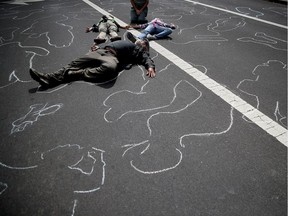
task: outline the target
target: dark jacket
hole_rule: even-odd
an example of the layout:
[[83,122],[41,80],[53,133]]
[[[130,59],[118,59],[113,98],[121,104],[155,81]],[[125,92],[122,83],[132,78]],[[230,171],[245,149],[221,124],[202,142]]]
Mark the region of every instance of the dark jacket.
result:
[[155,70],[155,65],[153,60],[150,57],[149,52],[146,51],[141,47],[129,41],[126,41],[121,40],[117,41],[104,44],[102,44],[98,47],[106,49],[104,48],[108,47],[111,48],[116,51],[116,56],[119,61],[119,63],[124,65],[127,64],[136,64],[143,65],[146,69],[150,68],[154,68]]

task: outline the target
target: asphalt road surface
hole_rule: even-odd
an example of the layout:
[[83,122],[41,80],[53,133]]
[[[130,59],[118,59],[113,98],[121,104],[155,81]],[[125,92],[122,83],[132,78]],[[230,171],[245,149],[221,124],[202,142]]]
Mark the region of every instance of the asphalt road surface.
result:
[[[139,65],[122,71],[116,79],[106,83],[74,82],[43,91],[29,75],[30,66],[44,73],[55,71],[89,50],[97,33],[85,33],[85,28],[98,22],[103,14],[112,14],[122,25],[130,23],[130,1],[118,0],[16,0],[0,2],[0,104],[0,216],[23,215],[122,216],[287,216],[287,3],[261,0],[248,1],[202,0],[198,2],[189,0],[150,0],[148,20],[158,17],[177,26],[171,36],[172,40],[150,41],[150,54],[156,64],[157,76],[152,79],[145,76],[145,69]],[[118,35],[122,36],[126,31],[121,29]],[[140,33],[135,30],[129,30],[136,35]]]

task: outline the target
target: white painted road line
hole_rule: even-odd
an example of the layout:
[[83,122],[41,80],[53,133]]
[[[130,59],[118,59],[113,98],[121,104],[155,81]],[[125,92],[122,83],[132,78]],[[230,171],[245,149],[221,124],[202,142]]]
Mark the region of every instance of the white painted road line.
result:
[[[286,146],[288,146],[287,139],[287,129],[283,127],[273,120],[233,93],[214,80],[209,77],[182,59],[159,44],[154,41],[150,42],[150,47],[157,51],[161,55],[166,58],[195,79],[215,94],[220,97],[229,104],[269,134],[274,137],[280,142]],[[101,13],[105,15],[111,15],[104,10],[88,0],[82,0]],[[120,25],[128,25],[122,21],[115,17],[115,18]],[[139,35],[139,32],[135,30],[131,30],[130,32],[135,35]]]
[[211,8],[217,10],[218,10],[229,13],[235,15],[244,17],[250,19],[260,22],[266,23],[267,24],[276,26],[281,28],[288,29],[288,27],[287,26],[276,23],[269,21],[261,19],[254,17],[249,16],[241,13],[236,12],[221,8],[206,4],[195,1],[190,0],[186,0],[184,1],[192,3],[196,5],[200,5]]
[[283,144],[287,147],[287,129],[283,127],[273,120],[236,95],[203,73],[168,50],[162,46],[157,43],[153,41],[150,44],[151,47],[157,51],[162,55],[188,74],[207,88],[220,97],[230,105],[252,121],[254,123],[271,135],[277,139]]

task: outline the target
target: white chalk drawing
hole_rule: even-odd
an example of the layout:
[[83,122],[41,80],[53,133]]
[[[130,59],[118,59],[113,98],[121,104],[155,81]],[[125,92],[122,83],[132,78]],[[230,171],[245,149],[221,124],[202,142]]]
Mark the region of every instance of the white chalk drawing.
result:
[[73,19],[78,20],[90,20],[88,21],[94,23],[96,19],[97,20],[100,20],[101,16],[99,13],[91,8],[81,8],[81,11],[80,12],[76,11],[78,12],[74,12],[72,11],[68,13],[71,14],[73,18]]
[[8,187],[8,184],[1,182],[0,183],[0,195],[3,194]]
[[10,169],[15,170],[23,170],[34,169],[38,167],[38,165],[28,166],[24,167],[20,166],[22,167],[18,166],[12,166],[5,164],[1,162],[0,161],[0,166]]
[[287,8],[285,7],[270,7],[268,8],[264,8],[264,10],[267,10],[277,14],[278,15],[280,15],[284,17],[287,17]]
[[[195,42],[212,41],[210,42],[228,41],[228,39],[221,37],[219,32],[214,31],[212,28],[213,28],[213,24],[201,23],[189,28],[180,28],[178,33],[179,35],[183,33],[188,32],[187,34],[191,36],[188,37],[190,37],[189,41],[183,42],[182,43],[180,42],[170,41],[171,43],[176,44],[187,44]],[[203,32],[203,34],[199,35],[199,32]]]
[[140,153],[141,155],[149,148],[150,144],[149,143],[148,144],[149,140],[145,140],[145,141],[139,143],[133,144],[126,144],[121,147],[124,148],[128,148],[123,152],[122,157],[124,157],[126,153],[127,152],[131,149],[138,146],[145,145],[147,143],[148,143],[145,149]]
[[[72,44],[74,39],[74,35],[72,31],[73,27],[69,25],[63,23],[69,19],[67,16],[63,15],[52,15],[50,16],[39,19],[35,22],[28,28],[21,32],[21,34],[26,34],[30,38],[38,38],[44,35],[47,39],[48,44],[56,48],[61,48],[68,47]],[[58,35],[52,34],[48,31],[47,30],[46,25],[48,25],[58,32]],[[42,24],[45,23],[45,25]],[[61,35],[61,37],[58,36]]]
[[124,1],[118,2],[113,1],[115,0],[103,0],[105,1],[100,0],[98,4],[100,7],[106,11],[111,12],[109,11],[114,11],[114,8],[124,7],[125,8],[129,8],[130,5],[131,7],[131,3],[129,2]]
[[30,81],[24,81],[19,79],[15,73],[15,71],[14,71],[10,74],[9,79],[9,83],[3,86],[0,86],[0,89],[7,87],[16,83],[17,82],[23,82],[21,83],[32,82]]
[[[77,158],[73,158],[74,163],[70,164],[67,164],[67,168],[73,171],[76,171],[85,176],[91,179],[92,186],[88,186],[91,188],[81,189],[74,189],[73,192],[77,194],[82,194],[95,192],[95,191],[99,190],[102,185],[104,185],[105,179],[105,168],[106,164],[104,160],[104,151],[100,149],[93,147],[87,150],[87,149],[77,144],[67,144],[65,145],[59,145],[54,148],[47,151],[41,153],[41,159],[44,160],[48,156],[53,154],[58,155],[62,150],[63,154],[61,157],[67,157],[63,151],[73,151]],[[65,161],[61,162],[62,163]]]
[[38,15],[36,14],[41,13],[45,10],[39,9],[35,9],[37,10],[27,10],[17,11],[17,12],[13,18],[13,20],[23,20],[29,18],[34,16],[32,15]]
[[[1,56],[0,63],[0,68],[1,72],[0,77],[1,77],[0,82],[0,89],[11,85],[17,82],[26,82],[31,81],[31,77],[29,75],[28,71],[31,66],[32,68],[32,63],[35,56],[47,56],[50,52],[46,49],[41,47],[35,46],[24,46],[19,42],[10,42],[6,43],[0,44],[0,52],[6,55]],[[15,56],[16,54],[19,58],[11,58],[11,56]],[[25,70],[25,72],[22,71]]]
[[[106,163],[104,160],[104,155],[105,151],[94,147],[88,148],[84,148],[77,144],[68,144],[64,145],[59,145],[54,148],[41,153],[41,158],[45,164],[46,158],[52,158],[54,162],[52,163],[59,163],[59,165],[64,163],[67,169],[62,171],[64,172],[71,171],[71,179],[67,179],[67,181],[76,181],[72,178],[74,177],[73,173],[76,172],[82,177],[83,181],[75,182],[77,188],[72,189],[74,194],[79,194],[79,196],[85,194],[93,193],[101,189],[105,182],[105,169]],[[73,202],[73,206],[72,215],[74,215],[79,201],[76,198]],[[69,153],[74,157],[69,158]]]
[[[152,175],[150,174],[155,174],[168,171],[173,169],[177,167],[182,162],[183,156],[182,152],[177,148],[174,148],[178,151],[179,155],[179,159],[175,164],[170,167],[164,168],[165,169],[155,170],[146,171],[148,170],[142,170],[135,165],[134,166],[133,160],[130,160],[130,164],[132,168],[139,172],[143,174],[147,174]],[[145,149],[142,151],[141,151],[140,155],[144,154],[149,148],[151,144],[148,139],[144,141],[139,143],[131,144],[126,144],[121,147],[124,148],[128,148],[123,152],[122,157],[124,157],[127,152],[132,149],[136,147],[138,147],[142,145],[147,145]]]
[[9,28],[2,28],[0,31],[0,45],[4,43],[5,43],[9,42],[13,40],[15,36],[15,32],[20,29],[16,27],[11,27]]
[[[7,168],[5,169],[18,170],[27,170],[34,169],[38,167],[38,165],[28,166],[13,166],[5,164],[1,162],[0,163],[0,167]],[[3,182],[0,182],[0,197],[8,188],[8,184]]]
[[234,109],[235,108],[231,107],[230,114],[230,122],[227,128],[221,131],[206,132],[202,133],[196,133],[186,134],[180,137],[180,145],[185,148],[185,143],[184,145],[183,139],[186,139],[190,137],[190,138],[194,136],[199,136],[203,137],[204,135],[204,137],[215,136],[222,135],[226,133],[232,128],[233,122],[233,113]]
[[[169,19],[173,18],[173,21],[182,19],[183,17],[197,14],[206,15],[211,15],[211,14],[215,15],[215,11],[209,9],[209,8],[193,3],[186,4],[188,3],[184,1],[173,1],[175,2],[170,1],[169,3],[159,2],[158,1],[156,6],[154,10],[151,12],[152,16],[153,17],[157,17],[167,20],[165,19]],[[217,16],[218,16],[222,13],[217,11],[216,13],[218,13]]]
[[228,18],[218,19],[213,23],[201,23],[189,28],[179,28],[178,36],[179,35],[188,34],[190,39],[189,40],[189,41],[184,42],[180,42],[170,41],[171,43],[176,44],[187,44],[195,42],[201,42],[205,41],[216,42],[221,42],[228,41],[228,39],[221,36],[221,32],[226,32],[238,29],[238,28],[242,28],[244,27],[246,23],[243,18],[235,17],[230,17]]
[[176,149],[179,153],[180,154],[179,161],[173,166],[166,168],[165,168],[161,170],[149,171],[145,171],[140,169],[136,166],[134,164],[132,159],[130,162],[131,167],[135,169],[137,171],[143,174],[156,174],[167,171],[171,170],[177,167],[178,167],[178,166],[182,161],[183,157],[182,152],[178,149],[176,147]]
[[74,216],[75,214],[75,210],[77,206],[78,202],[79,201],[75,199],[73,203],[73,207],[71,216]]
[[[134,92],[127,90],[123,90],[115,92],[107,97],[104,101],[103,104],[105,106],[109,109],[105,112],[104,117],[105,121],[110,123],[116,121],[117,121],[127,114],[144,112],[149,111],[155,110],[167,107],[171,104],[175,98],[175,95],[171,102],[167,104],[153,108],[151,108],[149,104],[144,104],[140,102],[143,101],[143,97],[151,97],[144,90],[145,87],[149,84],[150,80],[147,80],[141,87],[139,92]],[[145,72],[141,66],[137,67],[142,71],[141,75],[143,80],[145,80]],[[172,64],[168,64],[165,68],[161,69],[157,74],[159,74],[168,69],[171,65]],[[136,103],[130,103],[129,101],[123,102],[127,97],[127,100],[135,101],[135,100],[139,101]],[[131,104],[139,106],[137,107],[128,107],[132,105]],[[113,104],[118,104],[118,107],[117,105],[113,106]],[[147,108],[143,107],[147,105]],[[124,113],[123,112],[122,114],[123,110],[125,110]],[[121,105],[120,107],[119,105],[120,103]]]
[[[266,62],[258,65],[253,69],[252,73],[252,77],[247,79],[242,80],[237,86],[240,91],[250,96],[252,101],[251,104],[255,104],[255,107],[261,111],[263,104],[270,103],[270,106],[264,108],[269,111],[268,116],[274,116],[274,120],[280,124],[285,127],[287,126],[287,120],[285,104],[279,102],[283,100],[281,100],[281,96],[275,92],[287,92],[287,83],[281,85],[279,82],[279,77],[283,78],[280,80],[287,80],[287,64],[277,60],[270,60]],[[268,91],[263,92],[263,88],[270,90]],[[247,121],[250,122],[246,117],[242,117]],[[269,98],[268,96],[269,92],[271,94]]]
[[[64,145],[60,145],[46,151],[40,153],[40,160],[39,164],[31,166],[14,166],[5,164],[0,161],[0,166],[6,169],[15,170],[26,171],[32,169],[36,170],[39,169],[44,169],[48,172],[49,167],[53,167],[58,166],[63,167],[63,165],[67,168],[66,170],[61,168],[62,172],[66,172],[65,177],[69,178],[64,181],[73,182],[73,186],[77,188],[71,188],[71,189],[75,195],[83,196],[85,194],[93,193],[99,190],[104,185],[105,181],[105,169],[106,163],[104,160],[104,155],[105,151],[94,147],[83,147],[77,144],[68,144]],[[7,183],[0,182],[0,195],[6,191],[8,187]],[[72,215],[74,215],[78,204],[78,199],[74,199],[72,211]],[[75,172],[80,176],[83,181],[74,180]],[[38,181],[41,182],[41,176]],[[60,179],[62,183],[64,179]]]
[[[104,106],[108,108],[104,115],[105,122],[111,123],[119,120],[126,115],[129,114],[153,111],[169,107],[176,99],[176,95],[175,88],[183,82],[178,82],[173,89],[174,95],[171,99],[167,104],[161,104],[154,103],[155,108],[152,108],[150,104],[143,103],[147,98],[151,98],[151,94],[148,93],[149,87],[148,87],[150,80],[146,80],[145,72],[142,67],[139,66],[139,68],[142,72],[142,79],[145,81],[141,87],[139,91],[121,90],[113,93],[106,98],[103,103]],[[168,64],[163,68],[157,71],[158,76],[170,69],[174,64]],[[205,66],[192,64],[196,68],[197,68],[205,74],[207,72],[207,68]],[[153,96],[158,95],[154,91]],[[133,103],[128,102],[133,100]],[[157,55],[152,58],[158,57]],[[161,96],[161,91],[160,94]]]
[[[134,159],[130,159],[130,164],[132,168],[141,173],[150,175],[168,171],[174,169],[179,166],[183,159],[183,155],[182,152],[185,147],[185,143],[189,143],[193,142],[193,138],[199,136],[206,137],[223,135],[229,131],[233,124],[233,113],[234,109],[231,107],[229,117],[230,120],[228,126],[222,130],[216,131],[211,131],[211,129],[207,128],[208,131],[193,133],[188,131],[194,129],[188,128],[177,135],[174,134],[170,136],[168,130],[172,128],[171,124],[161,124],[162,129],[156,126],[157,122],[167,122],[168,119],[180,118],[181,115],[185,115],[187,120],[187,114],[183,114],[184,112],[188,112],[189,108],[193,108],[193,106],[197,106],[197,102],[202,96],[202,92],[190,83],[184,80],[182,80],[175,85],[173,90],[174,94],[173,99],[169,105],[160,107],[158,109],[144,110],[147,111],[153,110],[157,112],[153,114],[147,119],[147,127],[149,132],[148,139],[137,143],[132,143],[123,145],[124,150],[122,157],[130,158],[129,151],[134,153]],[[163,148],[170,149],[170,154],[178,154],[178,160],[174,161],[174,164],[167,165],[163,168],[156,168],[151,159],[147,160],[146,165],[142,164],[147,153],[157,151],[153,148],[163,144]],[[190,98],[185,98],[185,101],[181,96],[181,92],[185,92],[192,97]],[[137,152],[141,151],[138,155],[142,162],[139,164],[140,159],[135,158],[135,148]],[[173,103],[179,104],[173,107]],[[148,168],[141,168],[142,165]],[[177,158],[174,155],[173,158]]]
[[52,10],[57,10],[64,9],[64,10],[71,9],[71,11],[74,7],[77,11],[79,9],[82,4],[81,2],[77,1],[69,1],[65,0],[67,1],[57,1],[53,4],[47,4],[42,7],[42,8]]
[[[181,126],[182,120],[193,121],[200,116],[193,116],[195,110],[200,110],[198,106],[202,107],[203,92],[187,80],[174,81],[169,88],[167,100],[155,100],[161,93],[153,93],[158,95],[152,97],[149,88],[152,81],[145,76],[146,70],[139,66],[134,68],[139,79],[136,90],[130,90],[126,89],[113,92],[102,103],[107,108],[103,114],[104,120],[108,123],[118,123],[138,114],[146,114],[146,119],[142,122],[147,132],[140,140],[133,140],[121,145],[122,158],[129,162],[131,169],[145,175],[153,175],[173,170],[179,167],[185,158],[183,152],[188,145],[193,145],[196,138],[205,137],[220,136],[228,132],[232,128],[234,120],[234,108],[227,105],[227,109],[222,110],[225,116],[223,122],[219,121],[217,127],[205,122],[208,127],[198,128],[187,128],[168,134]],[[0,82],[0,90],[17,83],[31,82],[28,72],[29,67],[32,67],[36,57],[44,57],[49,55],[51,51],[39,46],[24,46],[22,42],[14,41],[20,37],[28,39],[44,39],[47,46],[52,49],[66,48],[71,46],[74,41],[73,26],[67,24],[71,17],[76,20],[98,20],[101,14],[90,9],[78,7],[84,3],[66,2],[51,4],[40,9],[23,11],[17,10],[1,11],[0,19],[20,20],[31,19],[23,29],[14,27],[0,30],[0,52],[8,54],[3,56],[0,62],[1,77]],[[106,173],[105,151],[94,147],[83,147],[78,144],[65,144],[54,147],[45,151],[41,150],[39,163],[32,165],[9,165],[4,162],[0,162],[0,168],[24,172],[42,169],[56,176],[55,167],[61,169],[69,177],[60,181],[73,182],[70,188],[73,195],[72,200],[71,216],[75,215],[82,196],[97,192],[104,186]],[[195,42],[228,42],[223,33],[243,28],[246,24],[243,18],[233,16],[221,19],[218,15],[225,12],[213,11],[213,15],[219,18],[208,23],[201,23],[185,28],[177,27],[173,34],[181,35],[182,42],[170,41],[168,43],[181,44],[187,44]],[[269,78],[271,93],[277,88],[277,92],[287,90],[281,89],[269,77],[268,72],[280,73],[287,77],[287,65],[281,61],[270,60],[262,64],[257,65],[252,72],[252,77],[241,81],[236,88],[251,99],[261,111],[261,105],[267,103],[268,98],[261,94],[261,83]],[[157,7],[150,12],[152,16],[161,18],[166,22],[176,22],[195,14],[208,15],[208,8],[195,4],[189,7],[182,1],[178,0],[167,3],[160,3],[155,1]],[[27,113],[13,122],[10,135],[16,133],[24,131],[27,126],[31,126],[44,116],[53,115],[63,107],[62,103],[52,105],[42,103],[31,105]],[[257,31],[253,37],[243,37],[236,40],[267,46],[277,51],[287,51],[287,41]],[[268,110],[276,121],[285,126],[286,117],[280,98],[274,96],[272,108]],[[111,1],[99,1],[109,12],[113,12],[117,6],[129,8],[130,2],[118,3]],[[263,16],[263,13],[246,7],[237,7],[236,10],[240,13],[255,17]],[[67,7],[76,8],[65,14],[58,13],[47,16],[36,17],[41,13],[50,10],[59,11]],[[44,0],[15,0],[4,2],[10,4],[27,5],[34,2]],[[37,93],[50,94],[65,88],[69,83],[43,92],[38,88]],[[168,64],[156,72],[158,78],[176,65]],[[0,196],[9,191],[8,184],[0,181]],[[265,8],[286,17],[288,12],[278,8]],[[163,159],[163,163],[158,165],[149,157],[155,152],[157,159]],[[111,80],[102,83],[92,83],[80,81],[76,83],[94,86],[110,82]],[[207,67],[190,63],[195,67],[207,72]],[[9,59],[16,52],[23,60]],[[54,34],[46,29],[47,24],[59,33]],[[86,181],[77,181],[73,178],[75,173]],[[174,156],[166,160],[167,155],[161,154],[162,150]],[[166,121],[174,123],[166,125],[160,123]],[[114,80],[120,76],[126,71],[122,70]],[[159,57],[157,52],[153,59]],[[203,119],[198,120],[201,124]],[[158,128],[159,123],[162,128]]]
[[285,116],[280,113],[279,102],[278,100],[276,103],[276,105],[274,113],[275,119],[276,121],[281,123],[283,126],[287,126],[288,125],[284,123],[286,122],[287,124],[287,116]]
[[38,2],[45,1],[43,0],[10,0],[12,1],[8,1],[2,2],[6,4],[21,5],[28,5],[29,3]]
[[248,16],[254,17],[258,17],[257,18],[261,16],[265,16],[263,15],[265,14],[260,12],[247,7],[236,7],[236,11],[238,11],[240,13],[244,14]]
[[[194,8],[182,7],[177,4],[170,5],[162,4],[160,3],[158,7],[156,7],[151,13],[153,18],[154,17],[158,17],[162,19],[163,21],[167,22],[171,20],[176,21],[174,20],[178,20],[182,19],[186,14],[186,16],[193,15],[194,11]],[[185,9],[183,12],[183,8]],[[172,7],[173,6],[175,7]]]
[[12,123],[12,128],[10,134],[23,131],[28,125],[33,126],[31,125],[38,121],[39,118],[45,116],[53,114],[63,107],[63,104],[59,103],[54,105],[48,106],[48,104],[35,104],[30,106],[30,109],[27,114],[26,114],[22,117],[16,120]]
[[215,21],[215,25],[212,27],[210,28],[217,32],[225,32],[235,30],[239,28],[243,28],[246,24],[246,21],[245,23],[244,18],[233,16],[232,17],[219,19]]
[[287,41],[282,39],[277,38],[266,34],[262,32],[256,32],[255,35],[255,37],[246,37],[238,38],[237,40],[242,42],[253,43],[262,45],[267,46],[273,49],[281,51],[287,51]]
[[[191,98],[194,100],[189,99],[187,99],[192,101],[186,102],[181,97],[181,104],[180,109],[178,106],[175,111],[164,111],[158,112],[150,116],[147,121],[147,126],[149,130],[149,134],[151,137],[152,133],[152,130],[150,125],[150,121],[156,116],[162,114],[173,114],[178,113],[186,109],[193,104],[202,96],[202,92],[200,91],[194,86],[190,83],[186,81],[181,80],[174,86],[173,91],[174,96],[173,97],[170,104],[167,106],[166,107],[171,106],[176,100],[177,98],[177,90],[178,86],[185,85],[189,85],[188,87],[194,88],[192,89],[197,92],[197,96],[195,98]],[[161,108],[165,108],[165,107],[161,107]]]
[[[107,110],[104,114],[105,121],[111,123],[122,120],[123,117],[143,112],[144,113],[153,113],[148,118],[146,124],[149,133],[148,135],[148,139],[140,142],[121,145],[125,149],[121,157],[127,157],[130,162],[130,166],[137,171],[143,174],[155,174],[168,171],[174,169],[179,166],[183,159],[182,148],[186,148],[183,140],[193,139],[193,136],[204,136],[208,137],[214,135],[222,135],[231,129],[233,122],[233,110],[231,107],[230,116],[230,123],[228,127],[220,131],[196,133],[188,133],[180,134],[177,136],[159,139],[157,137],[157,129],[154,128],[154,121],[159,117],[163,118],[179,114],[191,107],[201,98],[202,92],[190,83],[185,80],[178,81],[173,88],[173,93],[171,98],[167,104],[147,103],[143,104],[142,102],[151,99],[151,92],[147,92],[149,89],[150,80],[148,80],[141,86],[139,91],[121,90],[113,93],[104,100],[103,105],[107,107]],[[148,167],[147,169],[143,168],[138,164],[137,153],[140,149],[139,157],[145,158],[147,152],[152,151],[153,147],[163,143],[171,149],[171,154],[177,154],[180,156],[172,158],[179,158],[172,164],[166,164],[163,168]],[[172,64],[169,64],[157,72],[158,76],[167,71],[171,71]],[[204,73],[208,72],[206,66],[196,65],[191,63],[194,67],[198,68]],[[181,97],[181,92],[188,92],[191,98]],[[129,159],[132,153],[134,159]],[[153,92],[153,96],[157,93]],[[133,103],[129,103],[130,99]]]

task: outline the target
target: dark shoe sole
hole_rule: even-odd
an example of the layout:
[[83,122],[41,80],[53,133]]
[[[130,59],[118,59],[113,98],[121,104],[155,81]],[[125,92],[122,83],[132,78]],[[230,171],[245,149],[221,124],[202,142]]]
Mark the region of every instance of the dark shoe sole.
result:
[[100,44],[106,42],[106,39],[103,39],[98,38],[94,39],[94,41],[96,44]]
[[135,43],[137,39],[136,39],[132,33],[127,31],[125,35],[127,39],[131,41],[133,43]]
[[112,37],[110,40],[113,42],[119,40],[121,40],[121,37],[119,36],[115,36],[117,37]]
[[31,78],[38,82],[41,86],[45,87],[49,87],[49,83],[47,81],[40,77],[39,73],[34,69],[32,68],[30,68],[29,72],[31,77],[33,77]]

